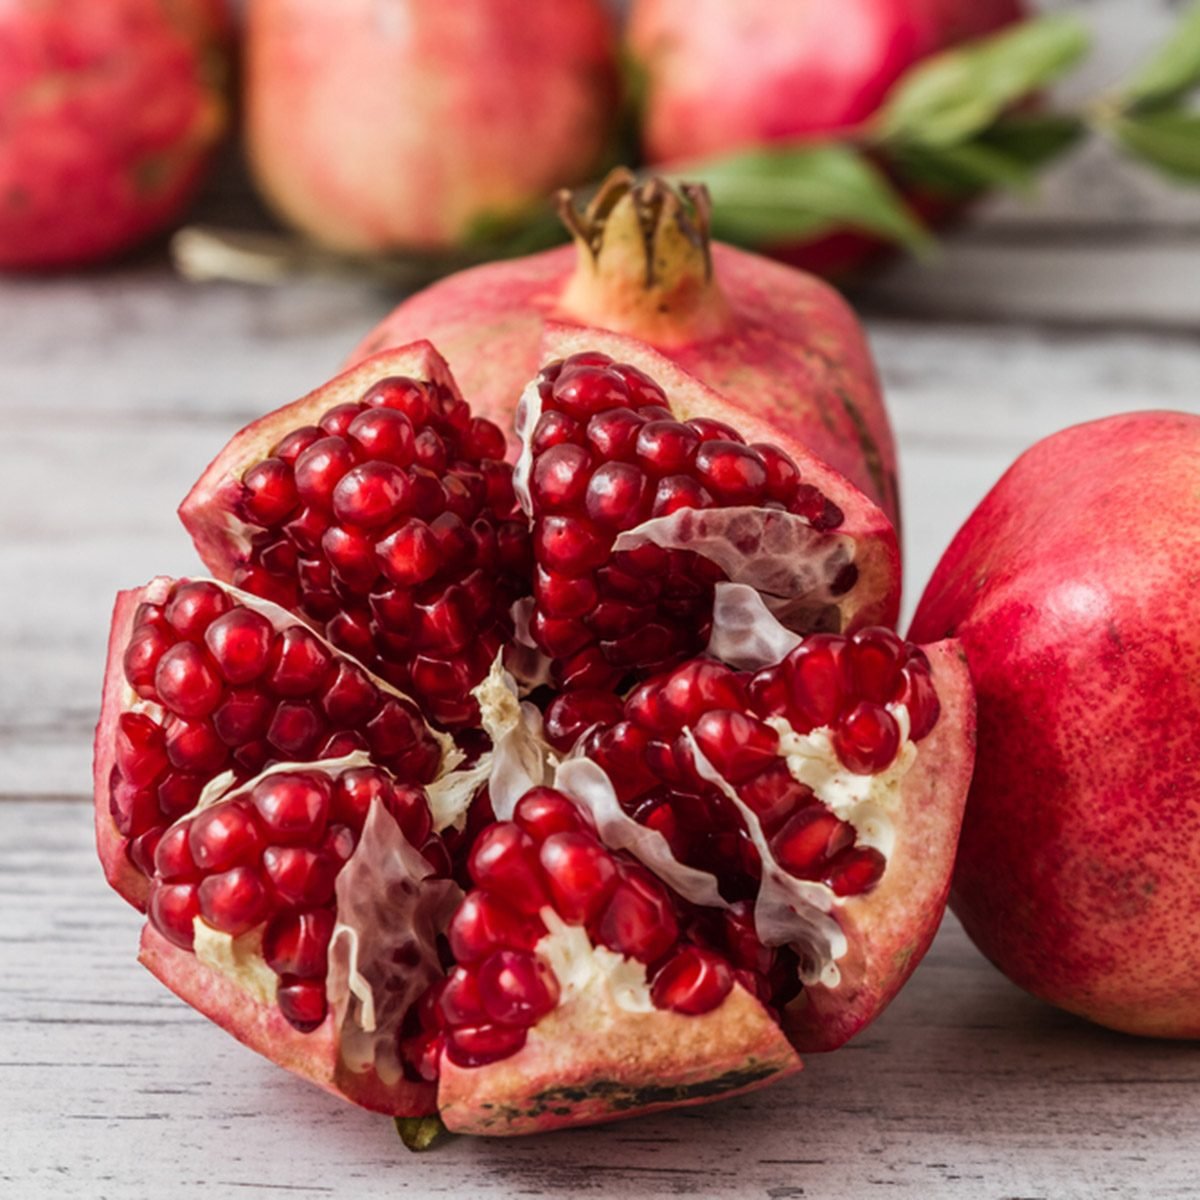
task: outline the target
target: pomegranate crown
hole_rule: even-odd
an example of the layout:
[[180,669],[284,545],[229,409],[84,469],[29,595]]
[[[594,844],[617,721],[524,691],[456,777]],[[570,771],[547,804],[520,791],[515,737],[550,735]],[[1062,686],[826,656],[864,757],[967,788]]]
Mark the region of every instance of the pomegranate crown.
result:
[[728,318],[728,310],[714,278],[710,235],[711,201],[704,184],[681,183],[676,188],[660,177],[641,182],[626,168],[613,169],[586,205],[581,208],[574,193],[565,189],[557,195],[558,213],[577,243],[578,263],[562,299],[563,314],[583,323],[646,336],[650,325],[650,340],[661,346],[685,343],[699,337],[717,335]]

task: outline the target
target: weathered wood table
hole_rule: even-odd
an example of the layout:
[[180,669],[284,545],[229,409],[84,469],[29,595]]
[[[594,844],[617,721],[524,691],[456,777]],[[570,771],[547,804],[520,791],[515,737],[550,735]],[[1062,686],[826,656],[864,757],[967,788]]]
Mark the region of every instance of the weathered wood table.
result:
[[[994,1198],[1193,1197],[1200,1195],[1200,1046],[1145,1043],[1094,1028],[1043,1006],[1014,989],[975,952],[951,918],[909,987],[881,1020],[838,1055],[812,1058],[800,1078],[746,1099],[599,1129],[503,1143],[460,1139],[426,1156],[409,1155],[387,1121],[339,1104],[259,1060],[178,1002],[134,963],[138,917],[105,888],[90,840],[89,758],[111,599],[117,588],[197,565],[173,509],[211,454],[244,421],[320,381],[392,299],[365,286],[306,283],[276,291],[184,286],[155,259],[92,278],[0,283],[0,1081],[0,1196],[18,1199],[311,1196],[675,1196]],[[1200,408],[1200,225],[1196,197],[1149,188],[1098,151],[1056,174],[1033,212],[1002,202],[933,264],[896,270],[862,298],[900,437],[906,490],[909,608],[949,536],[1010,460],[1031,441],[1065,424],[1137,407]],[[1101,21],[1121,6],[1094,5]]]

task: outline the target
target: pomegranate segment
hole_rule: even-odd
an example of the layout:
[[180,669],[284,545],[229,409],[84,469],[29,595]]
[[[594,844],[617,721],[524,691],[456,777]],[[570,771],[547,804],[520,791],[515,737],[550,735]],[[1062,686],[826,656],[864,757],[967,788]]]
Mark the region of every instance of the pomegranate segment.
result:
[[[528,590],[528,534],[515,502],[503,433],[488,421],[472,417],[434,351],[427,347],[380,356],[311,396],[268,416],[233,440],[186,500],[180,512],[206,562],[219,578],[298,611],[322,628],[329,640],[418,701],[429,720],[448,729],[475,725],[480,713],[468,693],[482,679],[510,632],[510,604]],[[293,757],[305,757],[312,731],[303,711],[290,717],[288,735],[299,744]]]
[[[233,780],[246,780],[274,762],[338,758],[355,749],[369,750],[379,765],[421,785],[430,781],[442,770],[444,742],[430,731],[414,704],[281,610],[213,582],[160,579],[119,599],[112,629],[104,711],[97,739],[98,827],[113,882],[127,899],[144,904],[157,842],[164,829],[196,805],[206,784],[229,771]],[[282,812],[262,815],[284,842],[302,841],[309,816]],[[196,860],[205,869],[225,869],[235,862]],[[225,853],[212,842],[213,854]]]
[[[530,629],[537,646],[555,661],[556,682],[565,687],[610,687],[631,671],[652,672],[704,648],[711,626],[713,585],[727,578],[719,563],[701,553],[665,546],[636,533],[637,544],[626,550],[618,540],[653,521],[694,510],[745,508],[799,516],[815,533],[831,533],[842,526],[846,516],[836,504],[805,480],[789,454],[774,445],[749,446],[735,429],[712,418],[675,419],[666,390],[638,368],[592,350],[546,365],[536,384],[536,402],[527,394],[523,453],[518,490],[533,522],[533,549],[537,567]],[[853,562],[840,561],[827,589],[831,599],[849,592],[858,578]]]

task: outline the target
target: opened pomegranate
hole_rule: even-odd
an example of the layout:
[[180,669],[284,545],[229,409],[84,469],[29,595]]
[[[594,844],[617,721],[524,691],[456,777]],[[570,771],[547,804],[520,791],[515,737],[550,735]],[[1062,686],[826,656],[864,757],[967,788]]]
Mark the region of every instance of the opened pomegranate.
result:
[[251,0],[248,6],[246,102],[248,152],[258,183],[279,214],[305,233],[337,249],[365,253],[400,247],[452,247],[538,203],[556,186],[581,182],[603,164],[617,109],[615,37],[603,0],[457,0],[451,5],[408,0]]
[[1195,486],[1200,420],[1195,414],[1154,412],[1120,416],[1068,429],[1035,445],[1017,460],[958,532],[926,589],[913,624],[914,637],[960,636],[979,692],[980,755],[966,816],[951,902],[969,934],[988,957],[1015,982],[1045,1000],[1111,1028],[1155,1037],[1200,1037],[1200,764],[1196,752],[1196,724],[1200,703],[1200,606],[1192,583],[1200,533],[1200,494]]
[[[147,905],[141,960],[178,994],[257,1050],[339,1095],[395,1116],[438,1114],[452,1130],[504,1135],[608,1119],[737,1093],[800,1069],[798,1051],[836,1048],[883,1009],[924,953],[942,913],[973,750],[973,707],[965,667],[951,642],[918,649],[876,623],[894,618],[898,583],[894,534],[878,510],[826,465],[632,339],[556,327],[546,334],[545,365],[521,398],[523,450],[514,469],[498,458],[499,430],[471,415],[428,344],[380,354],[237,435],[190,494],[182,513],[212,568],[314,617],[307,561],[325,564],[323,625],[331,637],[367,596],[366,655],[382,679],[278,606],[222,583],[162,580],[118,603],[97,752],[97,826],[108,875],[127,898]],[[438,643],[444,688],[427,687],[419,668],[427,614],[474,588],[461,644]],[[432,568],[392,579],[402,541],[410,564],[431,553]],[[163,804],[165,780],[186,773],[189,802]],[[366,547],[350,571],[333,549],[344,539]],[[443,447],[436,470],[415,448]],[[383,621],[382,592],[404,620]]]
[[353,360],[426,337],[442,350],[474,410],[510,430],[514,399],[538,368],[542,333],[547,322],[560,321],[627,334],[649,344],[726,397],[738,413],[771,428],[764,441],[781,437],[802,445],[852,481],[897,523],[899,506],[893,438],[866,341],[855,316],[838,294],[814,278],[720,243],[709,243],[707,196],[703,188],[686,187],[679,193],[660,181],[637,185],[628,171],[614,171],[583,212],[564,197],[562,210],[576,245],[456,274],[405,300],[356,350]]
[[201,180],[213,148],[225,127],[228,17],[224,0],[105,0],[7,0],[0,8],[0,268],[52,268],[82,265],[111,256],[139,244],[177,220]]
[[[645,81],[642,120],[643,147],[651,163],[684,163],[776,142],[813,140],[848,131],[866,122],[879,108],[891,87],[918,61],[958,43],[992,33],[1024,16],[1022,0],[840,0],[836,5],[813,0],[794,5],[758,0],[731,5],[722,0],[633,0],[627,42]],[[878,242],[850,229],[810,241],[773,246],[772,253],[823,274],[841,274],[860,266],[882,247]],[[931,218],[946,208],[927,196],[920,199]]]

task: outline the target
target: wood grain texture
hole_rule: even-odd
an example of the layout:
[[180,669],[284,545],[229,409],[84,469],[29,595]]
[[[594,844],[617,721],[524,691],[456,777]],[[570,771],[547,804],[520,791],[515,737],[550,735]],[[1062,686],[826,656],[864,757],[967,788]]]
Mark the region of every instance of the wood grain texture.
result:
[[877,1024],[841,1053],[811,1058],[797,1079],[745,1099],[596,1129],[509,1141],[458,1139],[420,1157],[403,1150],[388,1121],[340,1104],[258,1059],[169,995],[134,962],[138,917],[104,886],[93,858],[87,808],[72,801],[11,801],[0,806],[0,912],[5,968],[0,978],[0,1195],[29,1200],[143,1200],[147,1197],[397,1196],[670,1197],[685,1195],[861,1200],[865,1197],[1092,1199],[1194,1197],[1200,1139],[1200,1047],[1141,1042],[1087,1026],[1025,997],[988,967],[951,922],[908,989]]

